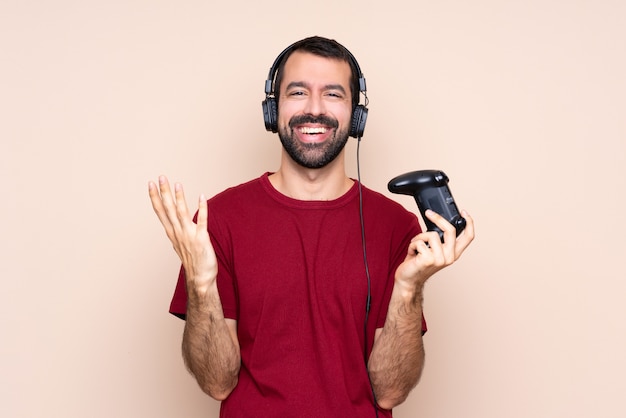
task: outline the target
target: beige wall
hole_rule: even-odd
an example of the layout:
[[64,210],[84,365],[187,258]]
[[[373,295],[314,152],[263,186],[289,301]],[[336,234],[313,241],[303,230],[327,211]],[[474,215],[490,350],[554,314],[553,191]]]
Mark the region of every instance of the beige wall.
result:
[[[390,177],[419,168],[441,168],[448,173],[457,202],[472,213],[477,223],[477,241],[458,264],[433,278],[427,289],[427,366],[420,386],[396,412],[397,417],[461,418],[625,417],[623,400],[626,344],[625,204],[626,162],[626,3],[620,0],[388,1],[249,2],[171,1],[68,1],[3,0],[0,4],[0,76],[1,270],[0,417],[217,417],[217,403],[205,397],[185,371],[179,353],[182,323],[166,313],[179,264],[149,205],[146,182],[162,173],[185,184],[192,203],[201,191],[209,195],[277,167],[279,142],[263,129],[260,106],[264,80],[274,57],[290,42],[315,33],[339,39],[357,56],[368,82],[370,117],[361,149],[363,182],[383,192]],[[349,168],[354,176],[355,145],[349,144]],[[393,196],[413,211],[412,198]]]

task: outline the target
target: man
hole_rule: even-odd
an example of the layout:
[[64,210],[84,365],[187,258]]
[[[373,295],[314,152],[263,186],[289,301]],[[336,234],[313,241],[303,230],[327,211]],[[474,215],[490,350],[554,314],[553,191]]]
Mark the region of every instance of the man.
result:
[[426,216],[444,231],[443,243],[436,232],[421,232],[416,216],[380,194],[361,186],[346,175],[344,148],[350,134],[361,136],[362,126],[355,134],[354,121],[360,93],[358,64],[344,47],[332,40],[313,36],[293,44],[278,60],[275,87],[267,96],[275,95],[275,128],[283,145],[279,170],[222,192],[208,201],[200,195],[196,223],[191,218],[180,183],[172,190],[165,176],[149,186],[149,194],[155,211],[183,264],[170,311],[186,320],[183,338],[183,356],[188,368],[206,393],[222,402],[221,417],[390,417],[392,408],[404,401],[419,379],[424,363],[422,301],[424,284],[435,272],[455,262],[474,238],[473,219],[463,211],[468,226],[457,239],[455,228],[433,211]]

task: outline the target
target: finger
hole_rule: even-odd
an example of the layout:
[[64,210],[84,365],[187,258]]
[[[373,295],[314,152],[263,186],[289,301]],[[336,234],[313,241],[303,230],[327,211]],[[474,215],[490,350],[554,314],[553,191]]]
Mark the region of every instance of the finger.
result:
[[198,231],[207,231],[208,221],[208,208],[207,201],[204,195],[205,194],[201,194],[199,198],[198,209],[197,220],[196,222]]
[[471,235],[472,240],[474,238],[474,234],[475,232],[474,227],[474,223],[473,219],[470,215],[466,210],[462,210],[461,214],[466,221],[466,226],[464,232],[467,231],[467,235]]
[[460,254],[457,254],[457,230],[449,221],[439,214],[431,210],[427,210],[426,215],[443,233],[442,240],[443,238],[443,254],[445,258],[445,262],[449,264],[455,261]]
[[172,226],[173,233],[176,241],[181,241],[190,230],[190,228],[195,227],[192,222],[187,206],[182,184],[178,183],[175,183],[173,193],[167,180],[163,175],[160,179],[160,187],[162,200],[169,220]]
[[446,266],[446,260],[441,242],[437,233],[434,233],[433,242],[432,246],[429,242],[418,240],[416,244],[417,251],[416,258],[419,262],[423,271],[428,273],[429,276],[440,269]]
[[155,183],[150,180],[148,184],[148,189],[149,195],[153,209],[157,215],[163,211],[163,207],[160,195],[158,191],[157,187]]
[[[177,193],[176,188],[180,186],[177,182],[174,186],[174,191],[173,193],[168,179],[164,176],[159,176],[159,188],[162,202],[169,220],[175,232],[180,231],[181,227],[180,217],[178,213],[178,206],[180,202]],[[184,194],[182,201],[184,204]]]
[[433,231],[427,231],[421,233],[414,237],[410,244],[414,249],[413,255],[418,254],[424,255],[428,254],[429,258],[442,258],[441,255],[443,252],[442,243],[437,232]]
[[176,216],[183,226],[187,223],[190,219],[189,211],[187,206],[183,188],[182,184],[176,183],[174,187],[176,200],[175,204],[176,206]]
[[466,226],[462,232],[457,239],[456,243],[456,247],[457,259],[475,238],[475,228],[473,219],[467,211],[463,210],[461,213],[466,221]]
[[430,247],[425,241],[421,240],[417,240],[415,243],[415,253],[423,255],[431,253],[431,251]]
[[412,257],[424,252],[424,248],[428,249],[428,245],[421,239],[419,239],[419,234],[417,237],[413,238],[409,244],[407,254],[407,256]]
[[175,235],[174,228],[163,203],[162,197],[157,186],[154,182],[150,181],[148,185],[149,189],[149,194],[151,201],[153,209],[165,230],[166,234],[172,243],[174,243],[176,239]]
[[414,256],[419,252],[418,249],[418,242],[422,241],[415,238],[410,241],[407,253],[408,256]]
[[439,234],[435,231],[424,231],[419,234],[413,238],[411,242],[423,241],[429,246],[437,245],[441,245],[441,241],[439,238]]
[[165,211],[168,217],[171,222],[175,220],[176,214],[175,203],[174,197],[172,194],[168,179],[164,176],[159,176],[159,186],[160,198],[162,202]]
[[430,209],[425,212],[426,217],[434,223],[438,227],[444,232],[444,237],[446,236],[446,232],[451,232],[454,239],[456,236],[456,228],[447,220],[444,217]]
[[162,198],[157,186],[154,182],[150,181],[148,185],[149,189],[149,194],[152,206],[154,211],[161,222],[164,226],[171,225],[167,216],[165,208],[163,204]]
[[[448,262],[449,253],[454,250],[454,244],[448,244],[449,239],[448,238],[444,244],[441,239],[439,233],[432,231],[434,232],[429,232],[428,237],[427,246],[429,250],[430,259],[433,266],[437,266],[440,267],[445,266]],[[452,246],[452,249],[448,248]]]

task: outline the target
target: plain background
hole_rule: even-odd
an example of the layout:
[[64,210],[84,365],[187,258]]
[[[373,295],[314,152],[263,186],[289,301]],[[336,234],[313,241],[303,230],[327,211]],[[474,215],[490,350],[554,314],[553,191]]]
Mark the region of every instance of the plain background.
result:
[[[458,203],[475,217],[478,237],[459,263],[433,277],[427,288],[426,308],[430,329],[426,337],[427,365],[421,382],[395,417],[488,418],[625,417],[624,386],[626,342],[624,210],[626,182],[626,3],[621,0],[450,0],[273,2],[129,0],[122,1],[4,0],[0,1],[1,271],[0,415],[4,417],[217,417],[218,403],[203,395],[184,369],[179,351],[183,323],[166,313],[179,264],[149,204],[146,184],[162,173],[184,184],[192,207],[200,193],[212,194],[277,168],[280,147],[277,138],[264,130],[261,113],[264,80],[275,56],[291,42],[315,34],[338,39],[355,54],[367,79],[370,115],[361,148],[362,180],[385,194],[387,181],[398,174],[427,167],[445,170]],[[356,176],[355,142],[348,144],[348,168]],[[393,195],[395,199],[416,212],[413,198]]]

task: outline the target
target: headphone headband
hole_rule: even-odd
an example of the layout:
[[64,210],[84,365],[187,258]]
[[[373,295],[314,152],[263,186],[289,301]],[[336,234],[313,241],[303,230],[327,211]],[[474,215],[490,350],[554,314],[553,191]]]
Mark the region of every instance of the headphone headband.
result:
[[[298,41],[285,48],[277,57],[270,68],[267,79],[265,83],[265,92],[268,97],[274,95],[273,89],[274,79],[282,61],[285,56],[293,51],[295,46],[301,42]],[[347,48],[343,47],[344,50],[357,71],[359,88],[359,92],[365,95],[367,90],[366,87],[366,81],[360,68],[360,66],[354,56]]]

